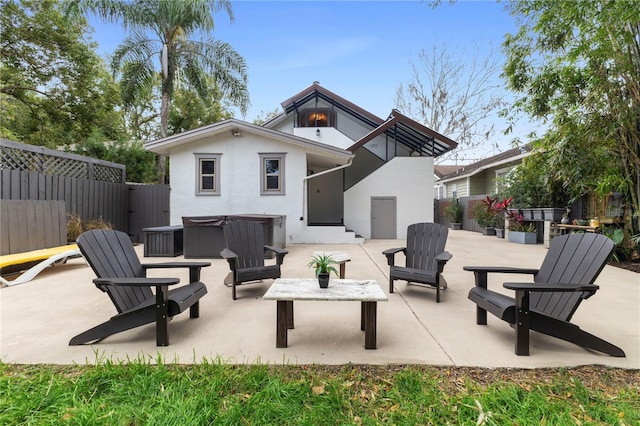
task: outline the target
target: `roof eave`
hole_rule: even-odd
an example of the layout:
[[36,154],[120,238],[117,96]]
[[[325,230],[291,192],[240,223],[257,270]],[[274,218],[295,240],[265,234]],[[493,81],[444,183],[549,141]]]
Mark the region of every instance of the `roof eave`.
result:
[[469,171],[470,172],[460,174],[453,176],[446,176],[442,178],[437,180],[438,183],[447,183],[452,181],[470,177],[474,176],[479,173],[485,170],[517,161],[517,160],[521,160],[531,154],[527,152],[492,163],[487,164]]
[[163,155],[167,155],[170,149],[179,146],[210,136],[217,135],[229,131],[237,130],[241,132],[248,132],[297,145],[331,157],[348,159],[353,158],[354,154],[347,150],[290,134],[256,125],[235,119],[230,119],[199,128],[146,143],[145,150],[151,151]]

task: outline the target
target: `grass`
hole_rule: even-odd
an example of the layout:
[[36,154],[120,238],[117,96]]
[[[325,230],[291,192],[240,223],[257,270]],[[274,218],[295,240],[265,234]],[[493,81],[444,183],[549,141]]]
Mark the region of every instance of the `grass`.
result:
[[640,425],[640,371],[589,367],[574,369],[525,370],[456,368],[419,366],[296,366],[228,365],[218,361],[203,361],[191,366],[157,361],[134,360],[127,363],[100,362],[95,365],[19,365],[0,363],[0,425],[51,425],[56,424],[89,425],[287,425],[361,424],[506,425],[587,425]]

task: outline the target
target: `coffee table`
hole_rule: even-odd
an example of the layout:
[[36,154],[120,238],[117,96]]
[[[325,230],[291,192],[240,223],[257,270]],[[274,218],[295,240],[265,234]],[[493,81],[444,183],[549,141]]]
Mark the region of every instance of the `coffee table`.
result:
[[389,300],[375,280],[365,280],[331,279],[328,288],[320,288],[317,279],[284,278],[277,278],[263,297],[266,300],[276,300],[277,304],[276,329],[276,348],[287,348],[287,331],[294,328],[293,301],[361,301],[361,330],[365,330],[365,349],[377,349],[376,339],[377,321],[377,302]]

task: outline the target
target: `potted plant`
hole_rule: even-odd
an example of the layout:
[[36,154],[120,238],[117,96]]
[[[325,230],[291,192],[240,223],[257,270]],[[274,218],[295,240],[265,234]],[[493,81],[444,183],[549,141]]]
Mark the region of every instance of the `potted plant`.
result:
[[504,238],[505,224],[506,216],[509,206],[512,202],[512,198],[510,196],[509,198],[505,198],[501,201],[496,201],[494,208],[495,215],[494,222],[496,234],[497,238]]
[[507,217],[509,224],[509,235],[508,237],[509,241],[524,244],[537,244],[537,231],[535,225],[532,223],[524,223],[524,215],[510,210]]
[[459,202],[458,199],[454,199],[444,210],[444,214],[446,218],[450,221],[451,229],[458,230],[462,229],[463,214],[463,210],[462,206]]
[[307,266],[315,269],[315,275],[318,280],[320,288],[327,288],[328,286],[330,273],[332,272],[339,276],[336,268],[331,265],[339,263],[333,259],[331,255],[325,254],[320,254],[312,257],[312,259]]
[[485,199],[481,200],[473,205],[472,210],[475,219],[480,227],[483,228],[482,235],[495,235],[495,229],[494,225],[495,219],[495,211],[494,206],[496,199],[487,195]]

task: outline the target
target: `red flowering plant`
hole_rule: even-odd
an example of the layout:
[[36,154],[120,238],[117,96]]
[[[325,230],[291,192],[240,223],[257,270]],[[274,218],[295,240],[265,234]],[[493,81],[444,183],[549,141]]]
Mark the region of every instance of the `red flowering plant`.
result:
[[493,227],[495,220],[495,206],[496,198],[491,197],[487,195],[485,199],[481,200],[473,205],[472,210],[474,217],[480,227]]
[[516,211],[510,211],[507,213],[507,217],[509,224],[509,230],[519,232],[536,232],[536,226],[532,223],[526,224],[524,221],[524,216]]
[[496,201],[494,207],[495,219],[495,223],[496,227],[500,229],[504,229],[505,219],[507,218],[507,214],[508,208],[512,201],[511,197],[505,198],[501,201]]

